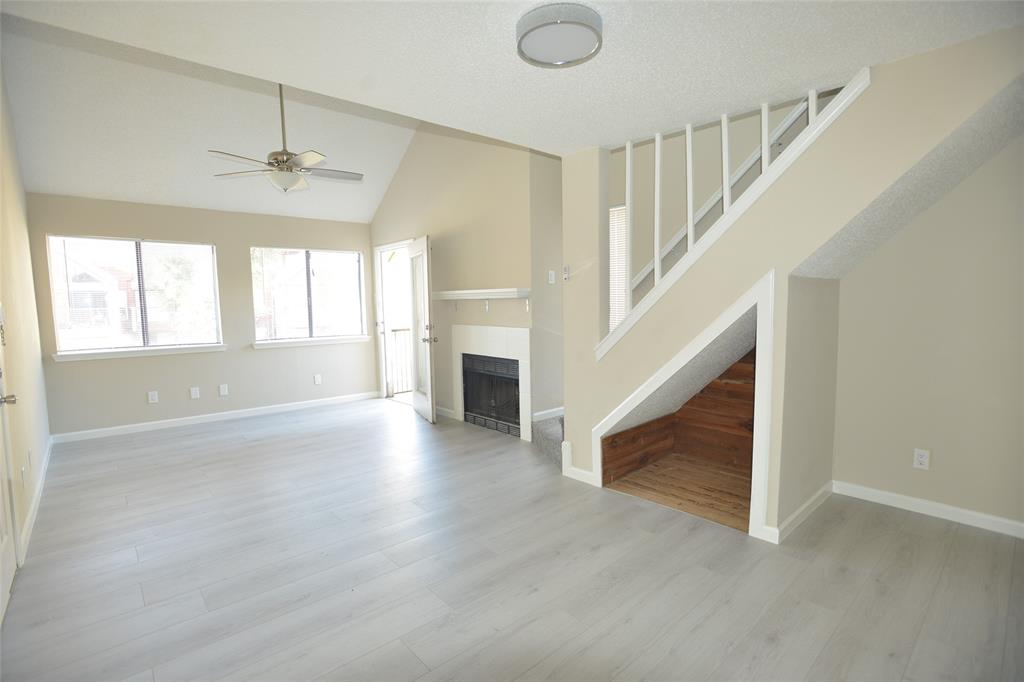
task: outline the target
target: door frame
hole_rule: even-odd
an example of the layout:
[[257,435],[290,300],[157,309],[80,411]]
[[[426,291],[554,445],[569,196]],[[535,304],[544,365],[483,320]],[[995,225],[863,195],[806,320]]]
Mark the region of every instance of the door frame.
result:
[[383,296],[382,257],[388,252],[406,248],[414,242],[412,238],[399,241],[373,246],[374,295],[375,311],[375,337],[377,342],[378,356],[378,393],[380,398],[389,398],[387,382],[387,365],[383,305]]

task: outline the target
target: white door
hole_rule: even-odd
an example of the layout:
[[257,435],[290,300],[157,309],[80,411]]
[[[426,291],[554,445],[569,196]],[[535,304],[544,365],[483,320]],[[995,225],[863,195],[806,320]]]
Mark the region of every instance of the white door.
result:
[[414,240],[408,248],[413,292],[412,319],[413,340],[415,349],[413,353],[413,405],[416,412],[433,424],[436,420],[436,415],[433,391],[433,366],[432,345],[436,341],[430,317],[431,290],[430,281],[430,255],[428,237],[424,236]]
[[[14,396],[6,396],[0,403],[0,479],[0,542],[0,618],[5,613],[17,565],[16,537],[13,519],[13,509],[11,497],[11,480],[7,457],[9,444],[6,410],[10,409],[15,399]],[[5,396],[3,374],[5,369],[2,345],[0,345],[0,396]],[[3,339],[3,310],[0,306],[0,339]]]

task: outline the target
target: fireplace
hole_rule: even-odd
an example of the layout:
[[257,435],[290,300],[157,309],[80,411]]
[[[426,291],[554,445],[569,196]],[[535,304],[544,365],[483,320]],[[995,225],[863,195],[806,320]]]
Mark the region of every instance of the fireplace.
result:
[[463,400],[464,418],[466,422],[518,437],[520,436],[520,411],[519,360],[463,353],[462,358]]

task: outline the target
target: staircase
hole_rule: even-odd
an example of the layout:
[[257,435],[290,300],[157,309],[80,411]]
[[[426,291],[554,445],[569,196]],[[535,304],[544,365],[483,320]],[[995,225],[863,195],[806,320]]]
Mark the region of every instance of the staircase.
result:
[[[734,176],[723,162],[722,214],[701,234],[695,219],[686,220],[685,253],[674,263],[664,262],[660,225],[655,221],[650,274],[629,272],[626,316],[609,332],[607,176],[610,152],[593,148],[563,159],[563,254],[571,276],[564,288],[565,332],[565,438],[568,444],[562,472],[594,485],[603,485],[601,438],[645,402],[656,401],[663,416],[676,410],[699,390],[698,376],[714,377],[743,354],[714,352],[716,339],[743,325],[754,327],[759,354],[754,419],[750,534],[775,542],[788,515],[807,501],[808,492],[796,484],[782,485],[783,478],[801,470],[803,453],[782,449],[784,431],[799,429],[798,396],[786,390],[786,373],[802,359],[786,352],[791,329],[790,276],[800,272],[837,279],[856,257],[913,218],[914,200],[903,201],[906,191],[971,173],[975,156],[1021,132],[1024,29],[1014,28],[866,71],[816,112],[815,92],[808,95],[809,123],[734,200]],[[665,382],[694,387],[669,399],[657,390]],[[772,148],[772,130],[762,134],[762,150]],[[723,137],[723,158],[729,159],[728,132]],[[693,219],[701,209],[688,200]]]

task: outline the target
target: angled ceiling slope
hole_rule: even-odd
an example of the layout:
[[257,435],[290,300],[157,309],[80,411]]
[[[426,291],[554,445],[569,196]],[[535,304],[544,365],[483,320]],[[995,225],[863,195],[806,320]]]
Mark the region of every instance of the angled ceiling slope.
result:
[[314,148],[327,156],[326,167],[363,171],[365,179],[358,183],[312,179],[310,190],[284,195],[263,178],[215,179],[212,174],[248,168],[211,157],[205,150],[215,148],[261,159],[281,146],[277,84],[4,15],[2,42],[3,80],[16,133],[24,185],[28,191],[202,208],[370,223],[409,145],[418,121],[285,86],[288,146],[295,153]]
[[1024,3],[1012,2],[588,2],[604,19],[604,45],[600,54],[583,65],[562,71],[528,66],[515,54],[515,21],[537,3],[530,1],[490,2],[7,2],[4,12],[265,80],[285,82],[308,90],[559,155],[592,146],[612,146],[662,131],[752,109],[761,101],[783,101],[815,87],[845,83],[860,67],[892,61],[1024,22]]

